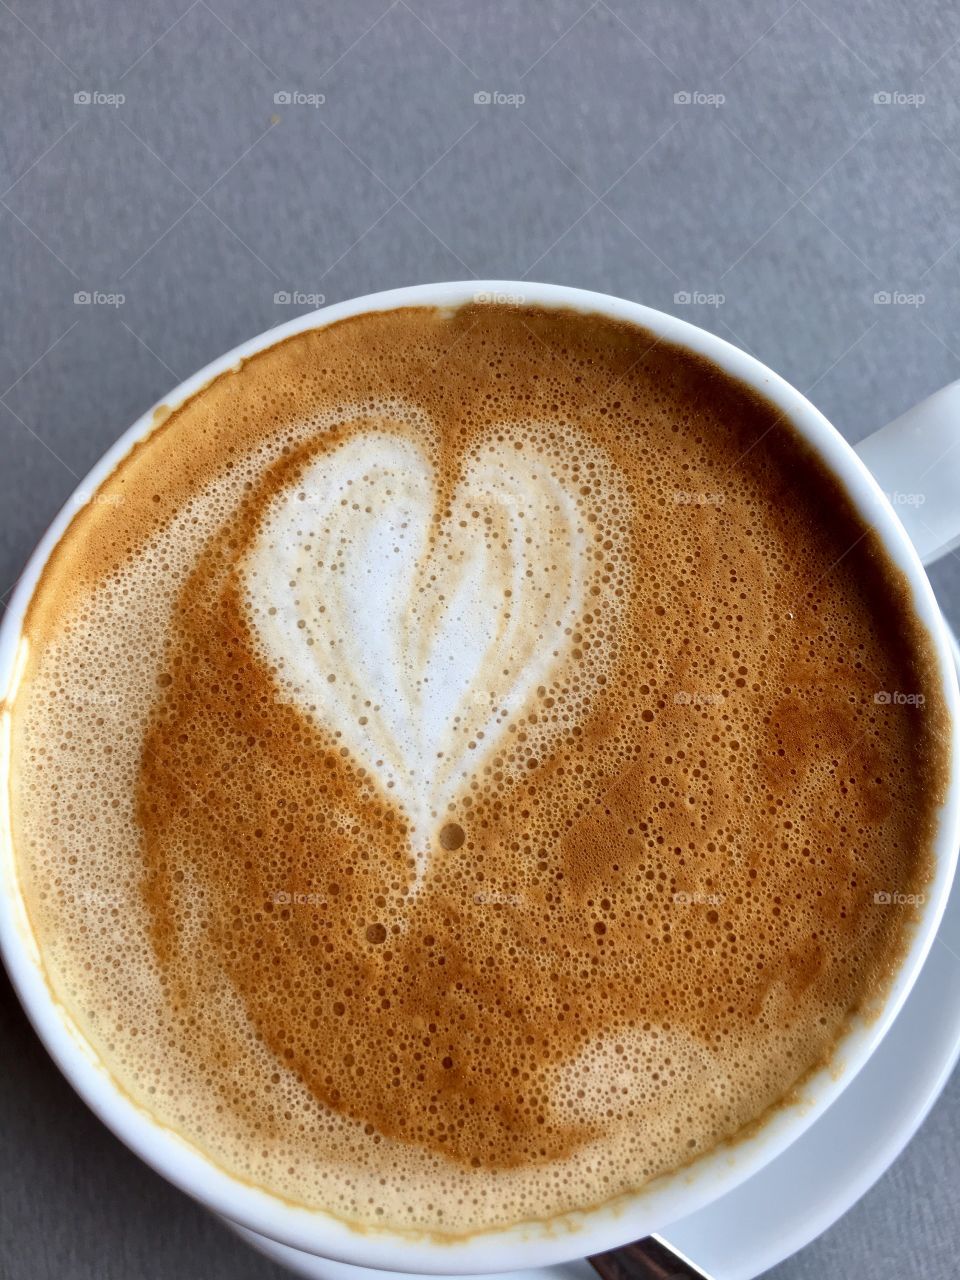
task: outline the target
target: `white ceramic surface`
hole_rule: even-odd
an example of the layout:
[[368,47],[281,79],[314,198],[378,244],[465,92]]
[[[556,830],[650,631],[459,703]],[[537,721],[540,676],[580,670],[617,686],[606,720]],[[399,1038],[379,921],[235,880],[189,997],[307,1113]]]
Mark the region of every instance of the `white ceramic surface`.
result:
[[[728,1192],[788,1148],[839,1097],[882,1040],[921,969],[945,905],[956,861],[960,790],[955,784],[941,816],[937,869],[922,920],[879,1019],[855,1027],[841,1044],[842,1074],[824,1070],[807,1082],[802,1106],[780,1109],[757,1136],[703,1158],[695,1165],[613,1205],[548,1224],[529,1224],[451,1244],[386,1234],[358,1233],[327,1215],[288,1204],[233,1179],[122,1096],[92,1052],[53,1001],[44,981],[18,891],[9,835],[3,840],[0,905],[0,942],[12,980],[40,1036],[65,1075],[93,1109],[140,1156],[176,1184],[214,1210],[275,1239],[341,1261],[438,1273],[486,1272],[555,1262],[613,1246],[679,1220]],[[680,342],[762,390],[836,471],[865,520],[881,532],[889,553],[912,585],[914,608],[927,627],[936,646],[946,698],[954,719],[954,760],[960,767],[960,698],[946,629],[915,550],[882,490],[844,440],[803,396],[756,360],[714,336],[677,319],[622,300],[562,287],[524,283],[471,281],[398,290],[341,304],[290,322],[234,350],[184,383],[164,403],[174,406],[245,357],[290,334],[365,311],[409,305],[456,305],[483,295],[513,294],[538,305],[594,310],[648,327],[662,339]],[[0,637],[0,687],[8,697],[17,682],[18,624],[47,556],[76,508],[69,502],[42,542],[11,601]],[[152,412],[135,424],[103,458],[80,487],[93,489],[152,427]]]

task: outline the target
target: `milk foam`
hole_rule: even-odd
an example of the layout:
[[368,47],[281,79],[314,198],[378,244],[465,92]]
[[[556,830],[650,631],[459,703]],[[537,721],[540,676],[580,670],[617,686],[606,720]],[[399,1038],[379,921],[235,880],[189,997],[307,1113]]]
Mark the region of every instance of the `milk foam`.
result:
[[[367,1228],[455,1235],[567,1213],[638,1187],[751,1126],[827,1056],[852,1016],[884,987],[907,927],[900,910],[874,901],[922,891],[947,761],[947,718],[905,590],[873,537],[772,407],[697,357],[602,317],[493,306],[369,315],[294,337],[213,381],[128,455],[56,548],[24,623],[26,664],[12,712],[11,822],[24,893],[51,988],[111,1073],[142,1108],[247,1182]],[[876,690],[923,690],[927,703],[876,702]]]
[[521,715],[570,652],[572,627],[584,607],[587,585],[596,571],[582,510],[546,455],[494,439],[480,445],[442,514],[435,470],[421,447],[399,437],[370,431],[317,458],[269,507],[245,565],[247,605],[268,659],[287,694],[337,738],[395,796],[408,818],[419,883],[437,839],[438,823],[501,740],[509,719]]

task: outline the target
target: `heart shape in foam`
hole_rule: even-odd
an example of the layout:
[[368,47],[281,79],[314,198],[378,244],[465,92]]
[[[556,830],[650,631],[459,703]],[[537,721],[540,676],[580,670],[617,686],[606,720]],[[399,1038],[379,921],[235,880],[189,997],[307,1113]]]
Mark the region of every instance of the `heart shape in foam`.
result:
[[289,487],[269,503],[245,563],[247,605],[260,642],[286,694],[373,772],[409,817],[418,881],[457,796],[500,741],[510,720],[527,708],[570,652],[570,631],[583,609],[594,561],[591,541],[577,497],[559,476],[557,463],[532,445],[520,450],[511,443],[493,439],[473,454],[443,513],[438,511],[439,497],[433,466],[423,449],[407,438],[378,431],[357,435],[313,460]]

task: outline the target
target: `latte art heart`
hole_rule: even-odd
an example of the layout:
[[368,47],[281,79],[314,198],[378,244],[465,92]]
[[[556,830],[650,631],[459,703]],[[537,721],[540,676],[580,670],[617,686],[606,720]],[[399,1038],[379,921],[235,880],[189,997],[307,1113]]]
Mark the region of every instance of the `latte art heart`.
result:
[[571,637],[596,569],[596,552],[577,495],[559,475],[556,463],[532,447],[491,440],[468,461],[444,511],[433,466],[420,446],[402,437],[376,432],[358,435],[314,460],[267,509],[246,561],[247,605],[265,654],[285,692],[373,774],[406,814],[419,883],[442,827],[471,778],[496,749],[506,731],[571,657]]

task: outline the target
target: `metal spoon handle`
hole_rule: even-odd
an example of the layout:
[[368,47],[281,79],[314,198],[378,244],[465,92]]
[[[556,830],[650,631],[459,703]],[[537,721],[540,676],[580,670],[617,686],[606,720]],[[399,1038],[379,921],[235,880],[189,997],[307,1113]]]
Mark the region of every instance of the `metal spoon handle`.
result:
[[591,1256],[587,1259],[603,1280],[711,1280],[710,1276],[674,1249],[661,1237],[653,1235],[611,1251]]

